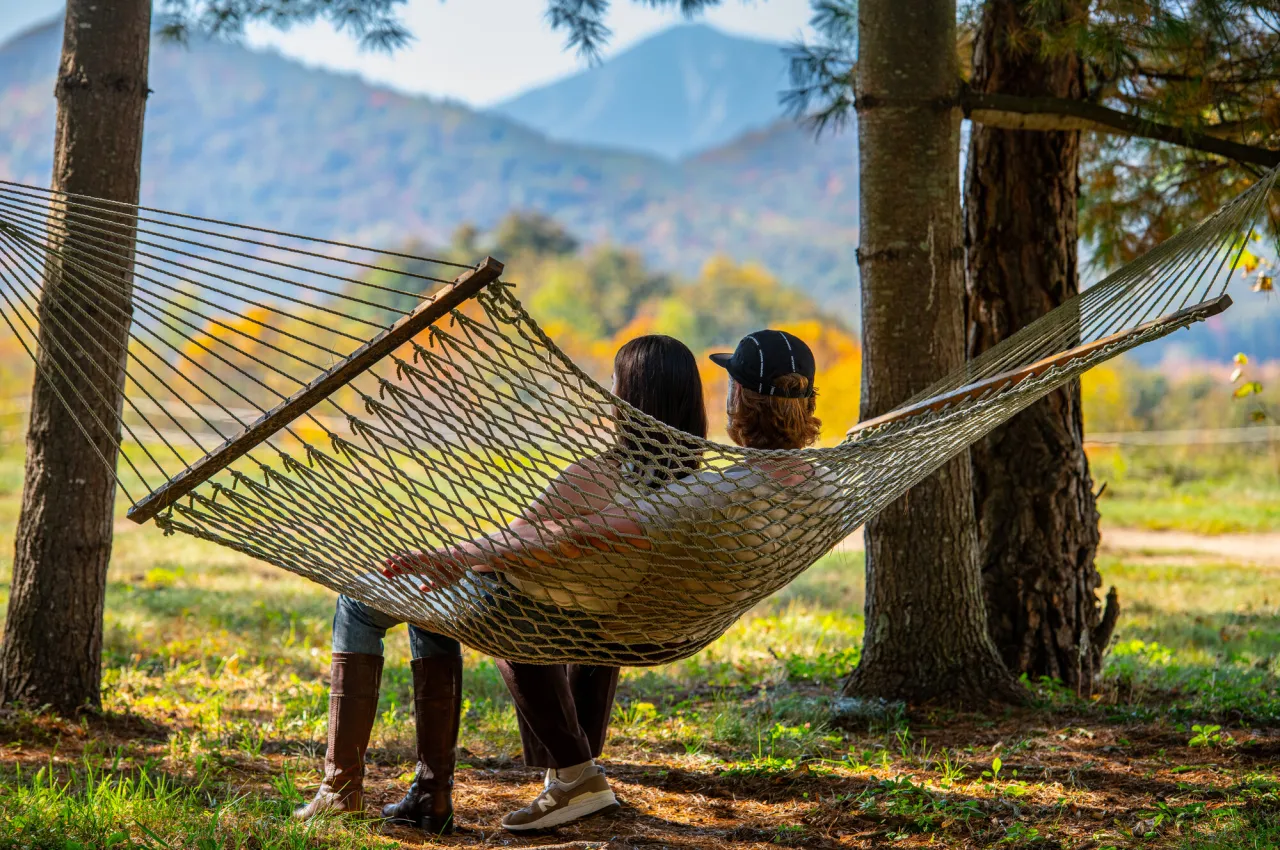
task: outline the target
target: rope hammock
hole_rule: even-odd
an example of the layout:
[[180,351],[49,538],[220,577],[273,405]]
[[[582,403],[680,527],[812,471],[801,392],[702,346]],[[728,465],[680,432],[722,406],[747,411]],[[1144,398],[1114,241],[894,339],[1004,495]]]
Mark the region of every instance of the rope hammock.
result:
[[[527,313],[491,258],[473,267],[0,182],[0,316],[85,434],[120,433],[120,459],[105,457],[131,507],[128,516],[236,549],[496,656],[522,661],[652,665],[690,656],[715,639],[752,606],[784,586],[882,508],[996,426],[1094,365],[1219,312],[1231,303],[1224,290],[1277,176],[1273,171],[1201,224],[1178,234],[885,416],[857,425],[837,447],[764,453],[697,439],[675,431],[619,401],[568,358]],[[453,584],[424,592],[421,577],[381,575],[386,559],[478,538],[506,526],[571,463],[593,459],[592,483],[606,482],[613,510],[641,526],[645,548],[604,536],[576,548],[535,525],[542,547],[488,575],[467,571]],[[123,367],[124,405],[117,410],[91,389]],[[129,329],[125,363],[104,357],[101,338]],[[674,481],[670,470],[699,470]]]

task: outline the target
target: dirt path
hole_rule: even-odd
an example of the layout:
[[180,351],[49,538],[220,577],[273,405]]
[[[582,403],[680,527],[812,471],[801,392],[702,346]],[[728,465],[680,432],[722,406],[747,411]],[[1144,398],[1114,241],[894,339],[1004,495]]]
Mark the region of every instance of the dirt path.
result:
[[1176,531],[1157,531],[1129,528],[1104,528],[1102,535],[1102,549],[1113,551],[1166,552],[1190,553],[1227,559],[1232,561],[1280,566],[1280,533],[1205,535]]
[[[1112,552],[1175,553],[1225,559],[1236,562],[1260,564],[1270,566],[1280,566],[1280,533],[1265,533],[1206,535],[1177,531],[1158,531],[1136,528],[1104,528],[1102,532],[1102,550]],[[864,550],[863,533],[859,530],[844,540],[839,547],[842,551],[859,552]]]

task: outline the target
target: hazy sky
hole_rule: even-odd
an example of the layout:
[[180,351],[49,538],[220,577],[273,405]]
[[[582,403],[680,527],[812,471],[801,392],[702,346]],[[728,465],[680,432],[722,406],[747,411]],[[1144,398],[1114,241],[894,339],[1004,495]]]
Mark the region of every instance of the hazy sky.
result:
[[[362,52],[348,39],[323,26],[298,28],[284,34],[263,27],[249,34],[250,45],[269,46],[306,63],[359,74],[372,81],[405,91],[453,98],[478,107],[489,104],[583,68],[586,64],[573,53],[563,50],[564,34],[552,34],[545,20],[545,0],[408,0],[402,16],[417,39],[407,48],[392,55]],[[729,32],[788,43],[809,31],[807,24],[812,12],[808,0],[723,0],[722,6],[699,18]],[[606,57],[684,19],[676,11],[657,12],[633,0],[612,0],[608,23],[614,34],[606,52]],[[0,42],[57,14],[65,0],[0,0]]]
[[[564,35],[551,32],[544,18],[545,4],[542,0],[409,0],[403,17],[416,39],[412,45],[390,56],[360,51],[351,41],[325,26],[302,27],[283,34],[263,28],[250,34],[250,44],[273,47],[308,64],[357,73],[369,80],[409,92],[448,97],[482,107],[587,66],[574,52],[563,50]],[[700,18],[725,31],[789,43],[808,31],[809,0],[724,0],[723,6]],[[631,0],[612,0],[608,23],[614,34],[606,56],[683,20],[677,12],[657,12]]]

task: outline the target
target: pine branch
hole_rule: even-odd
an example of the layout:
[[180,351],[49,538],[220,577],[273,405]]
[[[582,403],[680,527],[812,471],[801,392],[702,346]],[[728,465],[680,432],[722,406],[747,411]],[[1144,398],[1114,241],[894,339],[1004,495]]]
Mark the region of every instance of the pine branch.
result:
[[[553,30],[567,32],[566,47],[574,48],[581,57],[594,64],[600,62],[601,52],[612,33],[603,21],[609,9],[610,0],[548,0],[547,18]],[[686,18],[691,18],[705,10],[719,5],[722,0],[635,0],[641,4],[657,9],[677,8]]]
[[1280,165],[1280,152],[1256,146],[1239,143],[1208,134],[1150,120],[1088,102],[1048,97],[1024,97],[1012,95],[979,93],[967,89],[961,93],[959,106],[970,120],[987,126],[1012,130],[1046,131],[1085,130],[1115,135],[1146,138],[1218,155],[1236,161],[1270,168]]
[[158,0],[156,7],[157,30],[161,37],[185,45],[193,34],[236,40],[243,37],[247,24],[264,23],[282,30],[320,20],[328,21],[337,31],[353,36],[363,49],[391,52],[408,44],[413,39],[398,16],[399,9],[407,0]]

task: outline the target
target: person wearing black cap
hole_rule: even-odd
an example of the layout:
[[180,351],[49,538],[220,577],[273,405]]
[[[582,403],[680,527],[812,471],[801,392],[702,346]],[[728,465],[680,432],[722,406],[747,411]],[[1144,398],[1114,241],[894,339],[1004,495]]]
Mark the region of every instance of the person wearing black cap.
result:
[[[761,395],[788,398],[812,398],[815,394],[813,385],[816,368],[814,357],[808,345],[794,335],[782,330],[764,329],[744,336],[732,354],[720,353],[710,355],[710,360],[724,368],[738,384]],[[779,381],[790,376],[804,377],[805,389],[798,388],[795,381]]]
[[760,449],[798,449],[811,445],[818,437],[821,422],[816,418],[815,359],[808,345],[792,334],[781,330],[765,329],[744,336],[732,354],[720,353],[711,355],[711,360],[727,370],[730,380],[726,402],[729,437],[740,445]]

